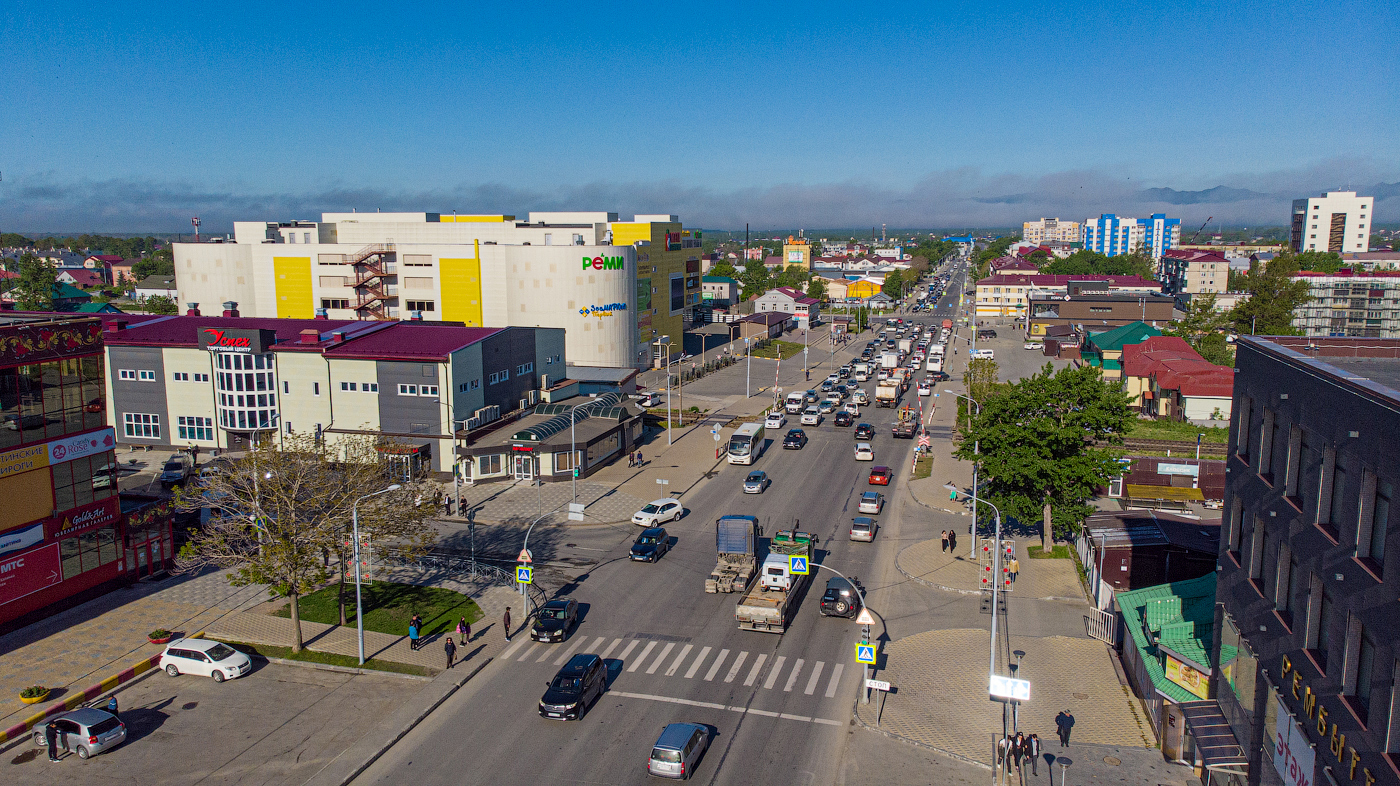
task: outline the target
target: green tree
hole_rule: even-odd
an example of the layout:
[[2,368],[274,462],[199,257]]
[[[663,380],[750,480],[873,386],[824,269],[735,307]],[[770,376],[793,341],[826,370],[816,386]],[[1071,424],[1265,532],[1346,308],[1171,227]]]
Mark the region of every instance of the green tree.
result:
[[721,261],[712,265],[707,275],[711,276],[731,278],[737,280],[740,278],[740,271],[727,261]]
[[898,301],[901,296],[903,287],[905,282],[903,271],[895,270],[888,273],[885,278],[880,291],[889,297]]
[[1308,282],[1292,278],[1299,270],[1295,255],[1285,251],[1276,256],[1263,270],[1251,270],[1245,291],[1249,294],[1248,299],[1241,302],[1229,313],[1237,333],[1265,335],[1299,335],[1292,323],[1294,311],[1311,300]]
[[[999,386],[999,366],[992,358],[975,358],[968,362],[963,379],[965,389],[970,397],[977,402],[981,403],[995,394]],[[963,401],[959,399],[960,407],[964,405]]]
[[21,234],[8,232],[0,233],[0,248],[32,248],[34,244],[33,240]]
[[1335,273],[1345,266],[1341,256],[1334,252],[1322,252],[1310,250],[1298,253],[1293,256],[1299,270],[1327,273]]
[[[1098,442],[1120,444],[1129,420],[1128,396],[1119,385],[1104,382],[1097,367],[1063,368],[1056,372],[1048,362],[1041,372],[1006,386],[1000,393],[981,402],[981,410],[961,430],[962,441],[953,454],[964,461],[980,461],[987,482],[984,492],[1006,517],[1027,524],[1039,517],[1042,523],[1042,549],[1050,535],[1067,539],[1093,509],[1088,503],[1098,489],[1122,471],[1113,448],[1096,446]],[[980,455],[974,453],[974,445],[980,448]]]
[[1174,321],[1164,330],[1162,334],[1181,337],[1205,359],[1218,365],[1233,365],[1233,354],[1225,338],[1225,331],[1233,326],[1229,315],[1216,309],[1216,298],[1214,293],[1194,294],[1189,308],[1182,319]]
[[826,285],[820,278],[813,276],[809,281],[806,292],[807,296],[821,300],[825,298],[827,293]]
[[133,265],[132,274],[138,281],[152,275],[174,275],[174,268],[173,253],[168,249],[159,249],[144,257]]
[[54,307],[54,293],[56,286],[56,270],[50,263],[26,252],[18,260],[18,276],[11,290],[11,294],[20,310],[31,311],[51,311]]
[[760,295],[770,289],[772,280],[768,270],[761,261],[751,260],[746,263],[742,272],[739,276],[742,287],[741,297],[746,300],[756,295]]
[[144,300],[143,305],[146,312],[151,314],[166,315],[177,315],[179,310],[177,304],[171,297],[160,295],[153,295]]
[[1229,269],[1227,275],[1227,291],[1232,292],[1238,292],[1245,291],[1248,286],[1248,279],[1249,275],[1248,271],[1244,271]]

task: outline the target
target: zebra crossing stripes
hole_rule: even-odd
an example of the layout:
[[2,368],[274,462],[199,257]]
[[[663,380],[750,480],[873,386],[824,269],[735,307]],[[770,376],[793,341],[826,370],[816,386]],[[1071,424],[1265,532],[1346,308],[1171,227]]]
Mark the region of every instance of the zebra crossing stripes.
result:
[[819,661],[815,665],[804,691],[804,695],[813,695],[819,680],[825,664]]
[[[656,641],[649,641],[643,649],[640,655],[633,661],[627,669],[629,673],[634,672],[645,662],[647,657],[655,647],[657,643]],[[626,660],[627,651],[624,652],[620,659]],[[634,646],[636,642],[634,641],[629,647]]]
[[726,649],[722,649],[712,666],[704,678],[705,681],[712,681],[723,664],[730,650]]
[[748,651],[740,653],[724,679],[724,683],[732,683],[739,672],[748,656]]
[[825,693],[826,698],[834,698],[845,664],[837,663],[834,667],[827,689]]
[[804,659],[797,659],[783,690],[786,692],[791,692],[804,665]]
[[[701,651],[685,675],[685,679],[692,679],[696,674],[705,660],[712,647],[705,646]],[[689,649],[689,645],[687,645],[687,650]]]
[[600,657],[605,660],[609,658],[612,652],[621,644],[622,640],[621,638],[615,638],[607,648],[601,655]]
[[665,673],[665,676],[670,677],[676,673],[688,654],[692,649],[694,645],[686,644],[676,658],[672,664]]
[[754,683],[768,657],[766,653],[761,653],[757,657],[753,666],[744,682],[745,687],[751,687]]
[[630,641],[620,654],[618,655],[618,659],[627,662],[628,657],[640,642],[640,640],[635,639]]
[[784,656],[778,656],[775,661],[773,667],[771,668],[763,686],[765,690],[771,690],[782,670],[786,657]]
[[653,661],[651,666],[646,671],[647,674],[654,674],[662,663],[667,657],[674,647],[674,643],[667,643],[662,650]]

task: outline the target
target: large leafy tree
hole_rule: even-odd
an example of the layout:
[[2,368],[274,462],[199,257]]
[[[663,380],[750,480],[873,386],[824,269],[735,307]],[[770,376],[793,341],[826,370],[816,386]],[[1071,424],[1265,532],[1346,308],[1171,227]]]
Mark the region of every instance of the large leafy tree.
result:
[[707,274],[711,276],[732,278],[736,280],[740,278],[740,271],[727,261],[721,261],[712,265]]
[[1291,325],[1295,310],[1311,300],[1308,282],[1292,278],[1300,270],[1296,255],[1283,251],[1261,270],[1252,270],[1246,281],[1246,290],[1249,294],[1248,299],[1238,304],[1229,314],[1237,332],[1264,335],[1297,335],[1299,331]]
[[1193,296],[1188,310],[1182,319],[1174,321],[1162,333],[1183,338],[1206,360],[1217,365],[1233,365],[1233,354],[1225,338],[1225,333],[1232,325],[1229,315],[1216,309],[1216,298],[1213,292]]
[[138,281],[148,276],[155,275],[174,275],[174,269],[173,252],[169,249],[158,249],[145,256],[132,266],[132,274]]
[[771,288],[772,278],[763,263],[757,260],[750,260],[745,265],[743,270],[739,275],[739,279],[742,285],[741,297],[746,300],[754,296],[759,295]]
[[1042,518],[1042,549],[1049,534],[1067,539],[1093,508],[1086,502],[1120,470],[1115,450],[1096,443],[1120,444],[1129,420],[1128,396],[1120,386],[1104,381],[1096,367],[1063,368],[1056,372],[1048,362],[1041,372],[1004,387],[997,394],[979,402],[982,408],[961,429],[962,441],[953,455],[967,461],[981,461],[987,497],[1007,516],[1024,523]]
[[903,271],[895,270],[887,273],[881,288],[882,293],[898,301],[901,296],[905,281]]
[[56,287],[56,269],[49,263],[31,254],[23,254],[18,261],[18,276],[10,292],[20,310],[31,311],[51,311],[54,307],[54,291]]
[[179,310],[178,305],[171,297],[160,295],[154,295],[146,298],[143,303],[143,307],[147,313],[162,315],[177,315]]
[[994,395],[998,387],[999,366],[992,358],[975,358],[968,362],[963,378],[965,390],[972,399],[980,403]]
[[825,283],[820,278],[812,277],[808,284],[806,292],[807,296],[820,300],[826,298],[827,290]]
[[1345,266],[1341,256],[1335,252],[1322,252],[1311,250],[1298,253],[1292,257],[1299,270],[1329,273],[1335,273]]

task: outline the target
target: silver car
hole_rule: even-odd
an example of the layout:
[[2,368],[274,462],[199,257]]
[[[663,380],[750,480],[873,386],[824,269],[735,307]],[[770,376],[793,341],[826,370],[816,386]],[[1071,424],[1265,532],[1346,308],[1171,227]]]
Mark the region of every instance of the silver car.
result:
[[679,779],[689,779],[694,773],[696,765],[709,744],[709,731],[706,726],[692,723],[672,723],[664,727],[651,752],[647,765],[649,774],[664,778]]
[[770,478],[766,474],[766,472],[756,470],[749,473],[744,482],[743,487],[743,492],[747,494],[758,494],[763,492],[771,482]]
[[874,519],[862,516],[853,518],[849,538],[851,541],[872,542],[875,536],[877,525]]
[[[58,729],[58,749],[76,752],[82,760],[116,747],[126,740],[127,732],[125,725],[114,714],[95,708],[81,708],[54,717],[50,720]],[[34,726],[33,737],[34,744],[42,748],[48,747],[44,723]]]

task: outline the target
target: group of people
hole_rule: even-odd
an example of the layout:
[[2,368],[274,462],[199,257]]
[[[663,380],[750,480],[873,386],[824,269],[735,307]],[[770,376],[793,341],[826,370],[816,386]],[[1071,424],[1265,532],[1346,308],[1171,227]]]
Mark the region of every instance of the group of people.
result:
[[634,453],[629,452],[629,467],[641,467],[643,463],[642,451],[637,451]]
[[955,552],[956,546],[956,532],[953,530],[944,530],[941,534],[941,541],[942,551],[945,553]]
[[999,756],[1001,765],[1008,768],[1014,766],[1018,776],[1023,776],[1023,764],[1028,760],[1034,776],[1038,776],[1038,763],[1041,752],[1041,745],[1038,736],[1034,734],[1027,736],[1018,731],[1014,736],[1008,736],[1001,739],[999,743]]

